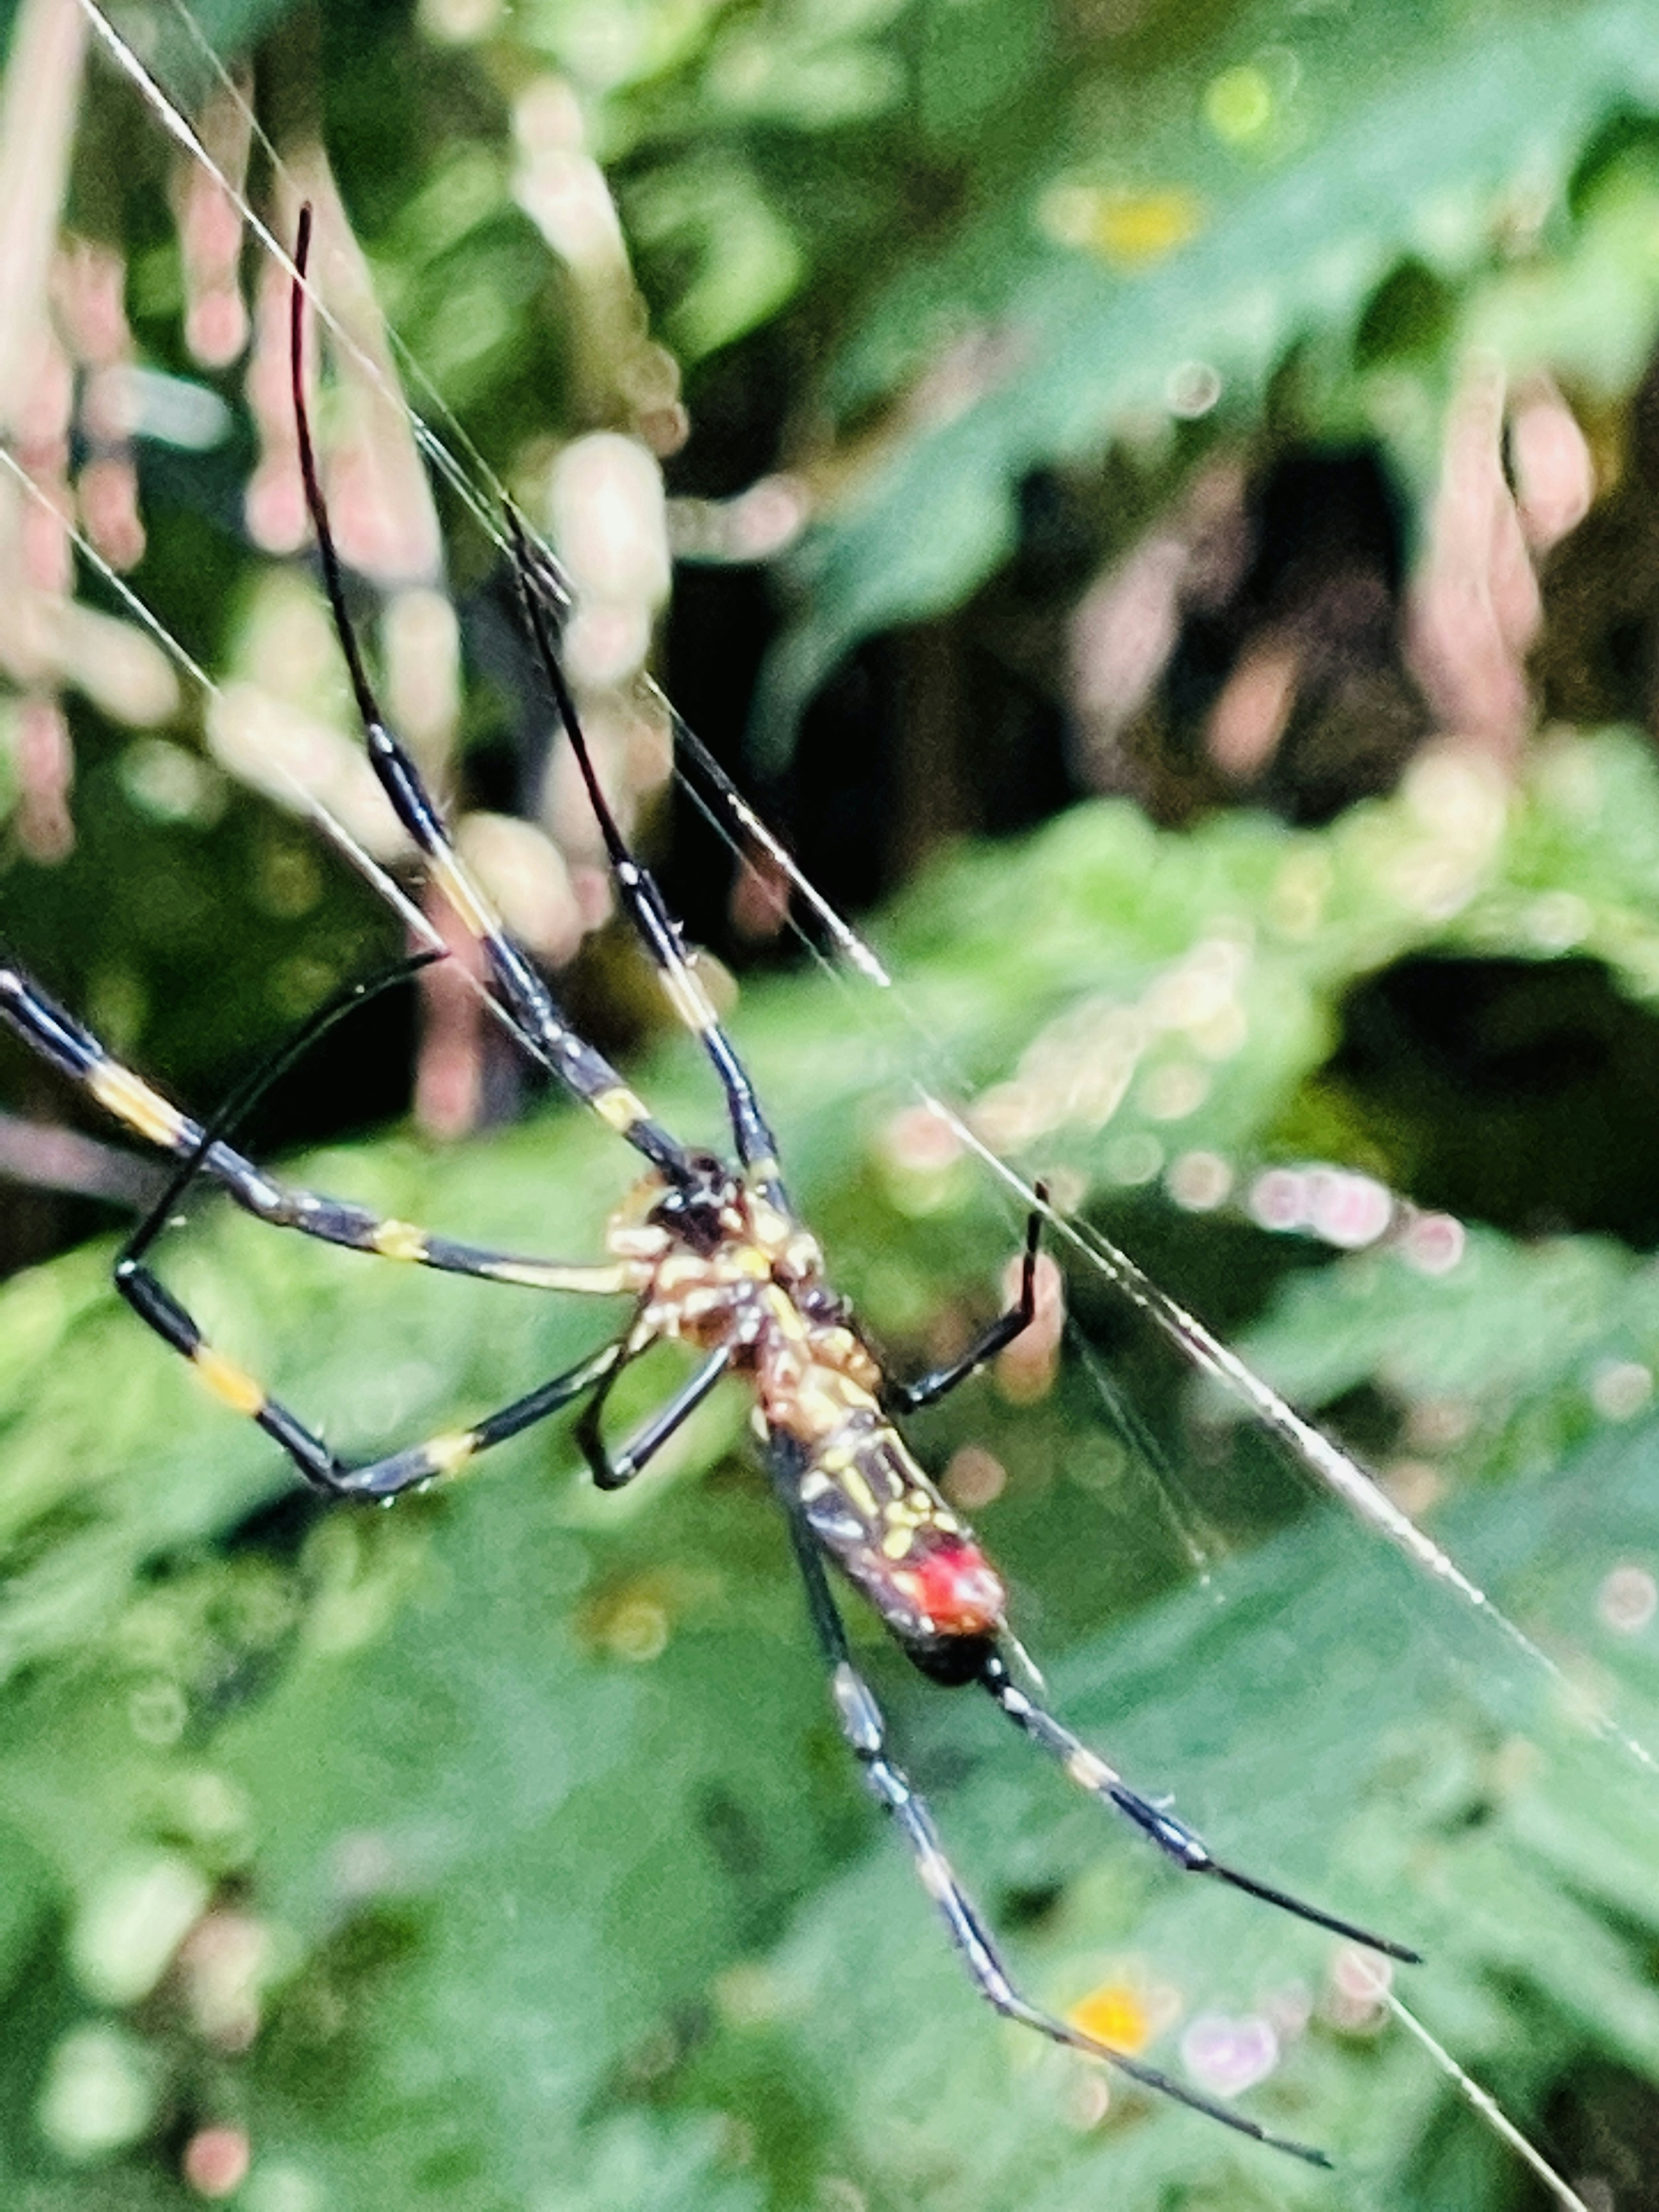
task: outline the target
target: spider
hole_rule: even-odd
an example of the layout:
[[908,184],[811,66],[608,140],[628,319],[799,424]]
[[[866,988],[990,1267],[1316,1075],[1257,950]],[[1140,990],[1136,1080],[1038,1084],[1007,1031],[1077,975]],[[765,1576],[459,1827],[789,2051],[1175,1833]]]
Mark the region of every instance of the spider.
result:
[[[301,472],[326,590],[372,763],[392,807],[483,957],[498,1000],[523,1044],[646,1162],[646,1176],[609,1220],[602,1262],[573,1266],[475,1247],[270,1177],[228,1141],[228,1122],[198,1125],[111,1054],[16,965],[0,963],[0,1012],[27,1042],[131,1130],[181,1164],[168,1191],[125,1246],[114,1269],[118,1291],[224,1404],[270,1434],[313,1488],[333,1499],[382,1501],[454,1474],[486,1451],[584,1398],[574,1436],[596,1485],[612,1491],[633,1480],[726,1375],[741,1376],[752,1389],[771,1486],[788,1531],[841,1731],[871,1793],[892,1818],[977,1991],[1000,2014],[1249,2138],[1317,2166],[1331,2161],[1034,2005],[1010,1978],[986,1922],[949,1863],[930,1809],[890,1752],[882,1708],[853,1658],[829,1568],[868,1602],[905,1656],[937,1685],[975,1685],[1081,1789],[1128,1820],[1182,1872],[1209,1877],[1325,1929],[1408,1963],[1419,1954],[1281,1891],[1221,1859],[1176,1815],[1138,1793],[1017,1678],[1004,1580],[907,1447],[898,1421],[943,1398],[1017,1338],[1033,1319],[1041,1209],[1028,1218],[1018,1297],[958,1359],[908,1383],[889,1375],[826,1278],[823,1251],[793,1209],[761,1101],[699,981],[654,878],[630,850],[605,798],[561,667],[554,635],[555,579],[509,513],[522,613],[599,826],[619,902],[661,976],[678,1016],[702,1042],[725,1097],[733,1158],[687,1148],[657,1121],[609,1062],[576,1032],[460,859],[410,755],[384,724],[356,644],[317,471],[301,375],[310,210],[300,218],[290,330],[290,365]],[[476,1423],[358,1465],[343,1462],[301,1418],[216,1349],[147,1263],[149,1252],[184,1188],[199,1174],[256,1218],[326,1243],[429,1268],[552,1291],[629,1297],[631,1317],[602,1349]],[[618,1448],[601,1427],[607,1395],[627,1365],[665,1339],[700,1350],[702,1361],[676,1395]]]

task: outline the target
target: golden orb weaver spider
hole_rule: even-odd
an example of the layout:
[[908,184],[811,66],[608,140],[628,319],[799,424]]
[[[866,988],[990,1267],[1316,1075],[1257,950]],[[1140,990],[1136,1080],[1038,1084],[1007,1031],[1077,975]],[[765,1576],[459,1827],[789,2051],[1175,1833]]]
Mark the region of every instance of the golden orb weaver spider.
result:
[[[313,450],[302,377],[309,210],[296,242],[289,356],[301,467],[326,590],[373,766],[390,803],[484,959],[499,1001],[524,1045],[646,1161],[647,1175],[610,1218],[600,1263],[568,1266],[471,1246],[270,1178],[228,1141],[228,1122],[198,1125],[118,1060],[15,965],[0,963],[0,1012],[25,1041],[128,1128],[181,1164],[167,1192],[123,1250],[114,1274],[119,1293],[219,1399],[279,1443],[312,1488],[333,1498],[383,1501],[453,1474],[486,1450],[585,1397],[574,1434],[596,1485],[611,1490],[630,1482],[727,1373],[752,1385],[772,1488],[788,1528],[841,1730],[871,1793],[892,1817],[977,1990],[1001,2014],[1241,2135],[1317,2166],[1330,2161],[1028,2002],[1008,1976],[987,1925],[945,1857],[930,1809],[890,1753],[882,1709],[854,1661],[825,1562],[872,1606],[904,1655],[935,1683],[979,1686],[1006,1718],[1087,1792],[1129,1820],[1182,1871],[1206,1875],[1323,1929],[1409,1963],[1419,1954],[1278,1889],[1218,1858],[1189,1826],[1135,1791],[1014,1677],[1002,1577],[902,1442],[897,1419],[937,1401],[1014,1340],[1032,1321],[1041,1211],[1029,1218],[1018,1297],[959,1359],[908,1384],[888,1376],[828,1281],[821,1248],[793,1211],[760,1101],[698,978],[654,879],[629,849],[601,790],[560,664],[549,609],[557,597],[515,516],[509,516],[522,613],[600,828],[617,896],[684,1024],[702,1042],[724,1094],[735,1161],[686,1148],[658,1123],[606,1060],[578,1035],[460,859],[410,756],[384,724],[355,639]],[[148,1265],[148,1254],[185,1186],[203,1175],[254,1218],[313,1238],[422,1267],[547,1291],[631,1297],[632,1318],[600,1351],[477,1422],[358,1466],[343,1462],[300,1418],[215,1349]],[[705,1354],[689,1382],[618,1449],[600,1426],[607,1395],[626,1365],[665,1339]]]

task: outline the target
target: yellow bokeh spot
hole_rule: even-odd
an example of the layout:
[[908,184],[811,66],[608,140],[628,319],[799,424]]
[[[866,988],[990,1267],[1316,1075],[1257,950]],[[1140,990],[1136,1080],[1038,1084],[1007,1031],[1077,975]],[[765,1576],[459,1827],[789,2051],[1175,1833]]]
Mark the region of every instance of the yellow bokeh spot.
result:
[[1188,241],[1204,226],[1205,204],[1194,192],[1182,185],[1139,190],[1069,185],[1058,186],[1046,196],[1040,213],[1042,228],[1059,242],[1094,253],[1126,268],[1144,265],[1162,259]]
[[1095,2040],[1128,2056],[1143,2050],[1151,2039],[1152,2025],[1142,1995],[1125,1984],[1109,1982],[1099,1986],[1067,2011],[1067,2022]]
[[636,1663],[646,1663],[659,1656],[669,1643],[670,1624],[665,1607],[652,1598],[638,1596],[625,1599],[613,1608],[603,1628],[604,1641],[616,1657]]
[[1206,88],[1204,103],[1206,117],[1216,134],[1229,143],[1245,143],[1260,136],[1273,118],[1273,91],[1262,68],[1245,64],[1226,70],[1213,79]]

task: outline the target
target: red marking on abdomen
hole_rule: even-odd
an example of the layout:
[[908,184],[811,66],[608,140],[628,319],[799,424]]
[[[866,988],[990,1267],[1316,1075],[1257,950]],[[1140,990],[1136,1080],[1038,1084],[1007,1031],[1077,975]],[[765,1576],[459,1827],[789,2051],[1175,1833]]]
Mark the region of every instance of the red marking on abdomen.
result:
[[1000,1577],[975,1544],[948,1543],[932,1550],[916,1562],[914,1571],[920,1584],[921,1607],[939,1633],[982,1636],[1000,1626],[1007,1595]]

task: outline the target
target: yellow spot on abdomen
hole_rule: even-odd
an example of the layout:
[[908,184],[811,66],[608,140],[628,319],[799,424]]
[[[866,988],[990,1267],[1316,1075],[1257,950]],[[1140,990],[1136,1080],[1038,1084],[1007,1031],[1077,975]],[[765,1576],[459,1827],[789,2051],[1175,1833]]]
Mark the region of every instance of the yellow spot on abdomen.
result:
[[877,1502],[869,1485],[860,1470],[850,1465],[840,1476],[841,1487],[867,1520],[874,1520],[878,1515]]

